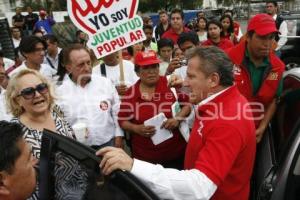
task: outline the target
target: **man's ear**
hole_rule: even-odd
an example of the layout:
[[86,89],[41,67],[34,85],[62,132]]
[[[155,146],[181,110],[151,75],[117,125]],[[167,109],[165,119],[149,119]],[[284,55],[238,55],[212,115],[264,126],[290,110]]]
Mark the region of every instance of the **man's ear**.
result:
[[68,73],[71,73],[72,71],[72,66],[70,64],[66,64],[65,67]]
[[1,171],[0,174],[0,199],[3,196],[8,196],[10,194],[10,190],[8,188],[6,182],[7,184],[8,175],[5,173]]
[[220,75],[217,73],[215,72],[211,74],[210,77],[210,87],[213,88],[218,87],[216,86],[220,85]]

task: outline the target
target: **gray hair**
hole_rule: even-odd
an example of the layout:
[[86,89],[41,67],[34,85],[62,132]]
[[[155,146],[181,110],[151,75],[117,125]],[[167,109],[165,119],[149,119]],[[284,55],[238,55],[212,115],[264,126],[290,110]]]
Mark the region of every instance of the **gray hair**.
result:
[[198,68],[207,76],[208,76],[213,73],[218,73],[220,77],[220,85],[225,86],[229,86],[233,85],[234,81],[233,70],[233,64],[229,58],[225,53],[225,52],[217,47],[213,46],[208,46],[210,47],[198,47],[191,49],[187,52],[187,58],[190,59],[196,57],[200,58],[202,65]]

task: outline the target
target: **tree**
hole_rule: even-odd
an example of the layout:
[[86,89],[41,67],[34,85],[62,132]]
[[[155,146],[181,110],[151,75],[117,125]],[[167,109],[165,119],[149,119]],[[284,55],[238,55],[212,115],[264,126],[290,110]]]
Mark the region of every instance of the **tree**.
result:
[[160,0],[140,0],[139,10],[143,12],[156,12],[159,10],[164,9],[169,11],[170,10],[173,8],[178,7],[184,9],[195,9],[200,7],[201,5],[202,7],[203,0],[185,1],[187,0],[168,0],[164,1]]
[[29,6],[34,10],[40,10],[41,8],[45,8],[45,4],[39,0],[22,0],[23,7],[25,8]]

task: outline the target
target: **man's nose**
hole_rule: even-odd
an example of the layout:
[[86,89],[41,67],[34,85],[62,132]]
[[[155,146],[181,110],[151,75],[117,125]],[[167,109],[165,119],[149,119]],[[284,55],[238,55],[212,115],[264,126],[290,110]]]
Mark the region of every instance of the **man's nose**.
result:
[[85,63],[84,68],[85,71],[90,71],[91,69],[91,64],[87,63]]

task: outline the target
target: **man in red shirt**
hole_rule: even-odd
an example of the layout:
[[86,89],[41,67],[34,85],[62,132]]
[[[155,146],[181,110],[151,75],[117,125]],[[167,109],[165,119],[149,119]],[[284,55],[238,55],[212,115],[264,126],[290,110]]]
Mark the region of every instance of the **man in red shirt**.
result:
[[222,23],[216,20],[210,20],[207,25],[208,29],[208,40],[205,41],[201,44],[204,46],[211,46],[213,45],[218,47],[223,50],[233,47],[234,45],[230,40],[221,37],[222,29]]
[[255,129],[251,110],[249,111],[248,101],[241,95],[236,87],[233,83],[234,80],[232,71],[233,67],[232,63],[223,51],[215,47],[205,47],[207,48],[196,47],[189,52],[188,61],[187,77],[185,81],[186,86],[190,88],[190,102],[194,104],[198,105],[195,122],[189,139],[185,157],[185,170],[181,171],[173,169],[164,168],[159,165],[155,165],[138,160],[130,158],[123,150],[110,147],[101,149],[97,154],[103,156],[100,166],[104,174],[108,174],[117,169],[128,170],[143,181],[162,199],[178,199],[193,200],[197,199],[230,200],[248,200],[250,187],[250,179],[256,152]]
[[188,32],[191,30],[185,27],[184,26],[184,15],[183,11],[177,8],[176,8],[171,11],[171,28],[162,35],[162,38],[168,38],[170,39],[175,43],[173,44],[177,45],[177,41],[180,34],[184,32]]
[[278,31],[277,30],[274,19],[270,16],[266,14],[258,14],[249,21],[247,32],[246,40],[241,42],[233,48],[229,49],[227,53],[234,64],[234,72],[236,85],[240,91],[248,100],[251,104],[255,121],[257,142],[260,142],[267,126],[271,119],[276,109],[277,98],[280,97],[282,89],[282,77],[285,67],[284,63],[276,56],[272,50],[272,44]]

